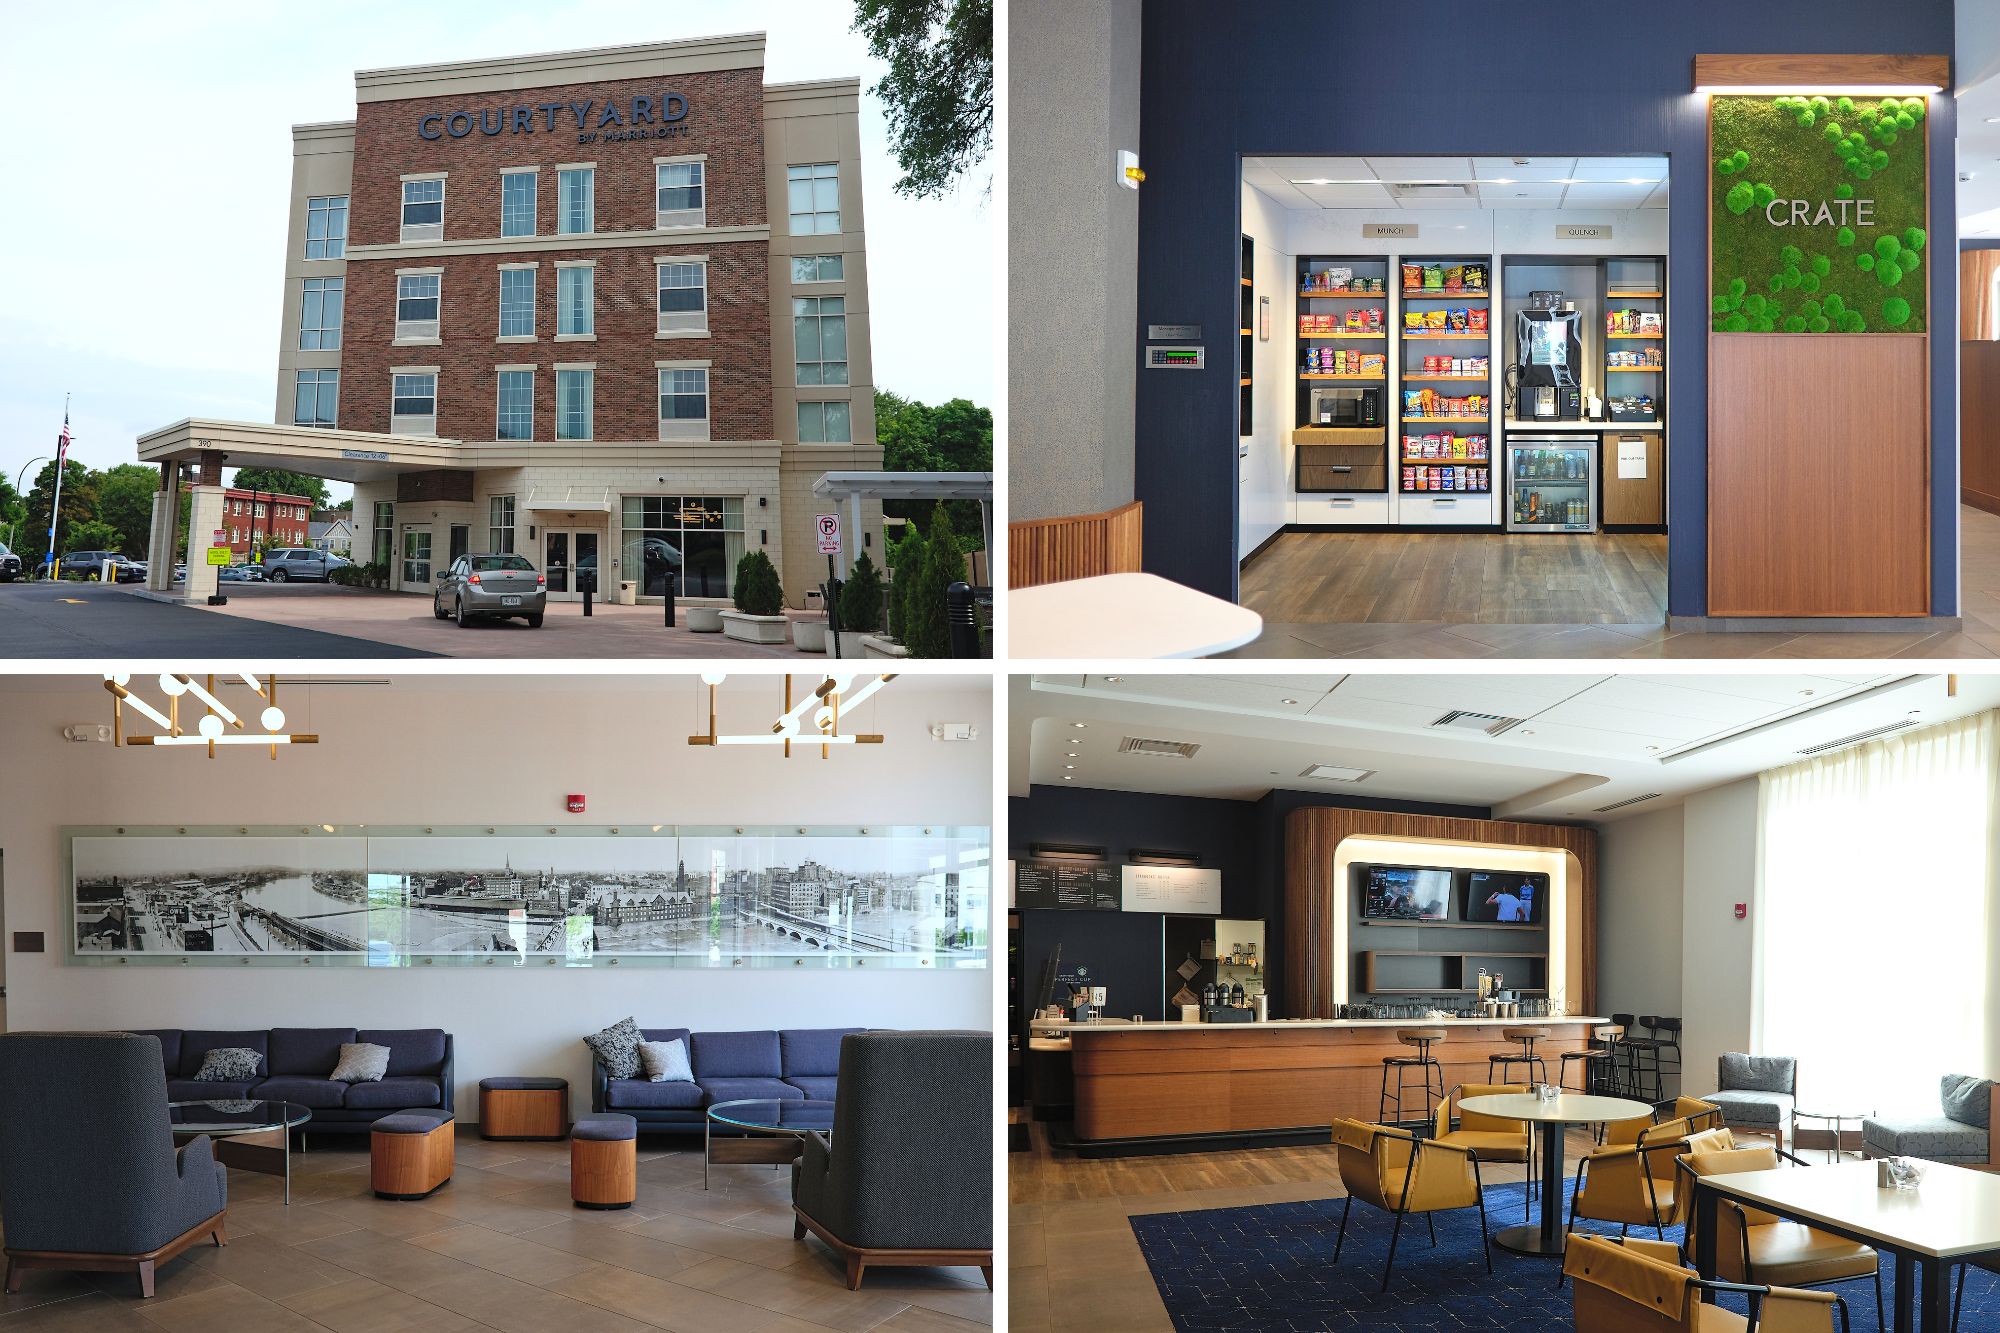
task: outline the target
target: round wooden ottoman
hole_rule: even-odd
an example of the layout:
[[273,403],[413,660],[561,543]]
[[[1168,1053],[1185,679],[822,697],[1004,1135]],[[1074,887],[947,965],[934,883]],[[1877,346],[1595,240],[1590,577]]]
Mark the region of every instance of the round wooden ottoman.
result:
[[559,1140],[564,1137],[568,1110],[568,1080],[558,1077],[504,1076],[480,1080],[479,1136],[486,1140]]
[[571,1178],[573,1203],[579,1207],[605,1210],[629,1208],[636,1195],[636,1121],[632,1116],[618,1113],[598,1113],[577,1120],[571,1134]]
[[453,1170],[455,1139],[455,1119],[450,1113],[435,1110],[411,1109],[384,1116],[373,1123],[370,1136],[371,1184],[376,1197],[399,1200],[423,1199],[451,1180]]

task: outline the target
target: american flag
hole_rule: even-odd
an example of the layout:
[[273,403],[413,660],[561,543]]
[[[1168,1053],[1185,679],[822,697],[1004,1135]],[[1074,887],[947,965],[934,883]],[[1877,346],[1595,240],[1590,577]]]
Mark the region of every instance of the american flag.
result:
[[59,473],[63,470],[66,460],[67,450],[72,440],[72,435],[68,415],[66,410],[64,424],[60,433],[58,443],[58,453],[56,458]]

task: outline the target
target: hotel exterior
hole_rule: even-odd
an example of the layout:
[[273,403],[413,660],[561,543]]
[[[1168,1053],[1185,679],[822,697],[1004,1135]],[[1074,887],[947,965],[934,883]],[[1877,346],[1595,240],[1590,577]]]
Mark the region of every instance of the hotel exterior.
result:
[[[583,573],[608,597],[628,582],[641,598],[662,596],[674,570],[683,598],[727,598],[737,558],[756,547],[772,557],[794,607],[825,577],[814,530],[813,482],[824,472],[877,470],[860,172],[857,79],[766,85],[761,34],[358,72],[353,121],[296,126],[273,426],[188,419],[140,438],[139,459],[162,465],[153,547],[174,546],[172,488],[180,466],[195,465],[194,548],[221,527],[221,468],[267,465],[353,483],[356,559],[387,566],[390,588],[422,592],[464,551],[519,551],[548,575],[551,596],[580,596]],[[880,503],[867,503],[845,554],[879,546]]]

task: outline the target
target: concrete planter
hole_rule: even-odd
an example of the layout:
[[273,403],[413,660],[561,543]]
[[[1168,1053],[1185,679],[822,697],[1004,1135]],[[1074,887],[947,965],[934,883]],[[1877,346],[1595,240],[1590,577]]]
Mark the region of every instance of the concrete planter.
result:
[[713,607],[683,607],[679,612],[688,630],[695,633],[718,633],[723,632],[722,609]]
[[795,646],[800,652],[823,653],[827,652],[827,621],[805,619],[792,622],[792,638]]
[[840,656],[844,659],[860,658],[866,655],[864,643],[870,636],[869,632],[842,631],[838,636]]
[[906,658],[910,656],[909,649],[884,637],[872,635],[861,636],[865,656],[881,658]]
[[725,636],[731,639],[754,644],[781,645],[787,642],[789,621],[786,616],[759,616],[732,610],[719,612],[719,616]]

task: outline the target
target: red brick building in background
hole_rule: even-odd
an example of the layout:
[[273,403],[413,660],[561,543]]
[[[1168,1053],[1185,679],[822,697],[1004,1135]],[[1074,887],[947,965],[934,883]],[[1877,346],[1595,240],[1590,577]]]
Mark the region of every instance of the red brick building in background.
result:
[[244,563],[254,551],[307,545],[312,511],[310,498],[301,496],[249,490],[232,487],[225,490],[221,529],[224,535],[220,543],[210,543],[207,534],[198,534],[197,547],[219,544],[230,546],[233,563]]

